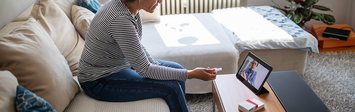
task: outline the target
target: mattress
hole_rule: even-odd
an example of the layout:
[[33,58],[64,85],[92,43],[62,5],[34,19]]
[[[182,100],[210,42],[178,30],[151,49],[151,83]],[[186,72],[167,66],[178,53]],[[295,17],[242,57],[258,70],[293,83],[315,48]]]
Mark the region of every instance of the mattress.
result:
[[252,7],[244,7],[221,9],[217,9],[212,11],[213,16],[221,23],[227,34],[237,50],[241,53],[246,50],[267,49],[299,49],[307,51],[314,52],[318,53],[318,43],[315,37],[297,25],[278,10],[269,6],[254,6]]

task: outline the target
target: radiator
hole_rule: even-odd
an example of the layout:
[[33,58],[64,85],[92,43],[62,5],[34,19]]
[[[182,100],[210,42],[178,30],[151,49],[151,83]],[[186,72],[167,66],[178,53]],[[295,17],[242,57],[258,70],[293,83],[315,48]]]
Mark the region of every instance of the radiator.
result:
[[240,5],[240,0],[163,0],[160,6],[161,15],[178,14],[198,13],[208,13],[215,9],[227,8],[234,7],[239,7]]

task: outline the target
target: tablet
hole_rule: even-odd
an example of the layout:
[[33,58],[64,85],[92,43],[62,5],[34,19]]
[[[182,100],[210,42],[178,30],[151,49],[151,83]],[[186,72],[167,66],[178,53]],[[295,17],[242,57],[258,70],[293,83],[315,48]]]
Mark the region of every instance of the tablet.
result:
[[268,93],[268,92],[263,86],[265,82],[270,74],[272,70],[272,67],[259,58],[251,52],[250,51],[244,60],[242,66],[241,65],[236,75],[237,78],[252,91],[256,94],[259,94]]

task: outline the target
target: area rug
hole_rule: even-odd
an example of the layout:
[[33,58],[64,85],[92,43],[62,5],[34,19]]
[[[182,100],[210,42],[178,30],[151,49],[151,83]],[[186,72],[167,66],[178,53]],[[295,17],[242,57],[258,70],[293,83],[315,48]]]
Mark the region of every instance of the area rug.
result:
[[307,64],[306,71],[303,78],[318,96],[326,105],[331,111],[336,112],[355,112],[355,57],[355,53],[351,52],[345,53],[337,53],[315,54],[309,55],[307,60]]
[[[314,54],[309,54],[307,59],[307,63],[305,73],[302,77],[324,103],[330,111],[335,112],[355,112],[355,53],[351,52],[344,53],[336,53]],[[187,104],[190,112],[212,112],[213,106],[212,102],[213,100],[213,96],[210,92],[209,94],[200,94],[198,95],[194,94],[190,94],[186,95]]]

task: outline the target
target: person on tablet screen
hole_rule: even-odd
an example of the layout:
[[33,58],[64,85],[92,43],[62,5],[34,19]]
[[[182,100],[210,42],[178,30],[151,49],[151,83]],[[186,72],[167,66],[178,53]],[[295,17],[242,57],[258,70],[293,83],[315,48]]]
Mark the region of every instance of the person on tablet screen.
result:
[[242,72],[241,73],[240,75],[252,85],[254,86],[254,82],[257,75],[257,72],[255,70],[258,65],[258,62],[254,60],[252,63],[251,67],[249,68],[248,68]]

